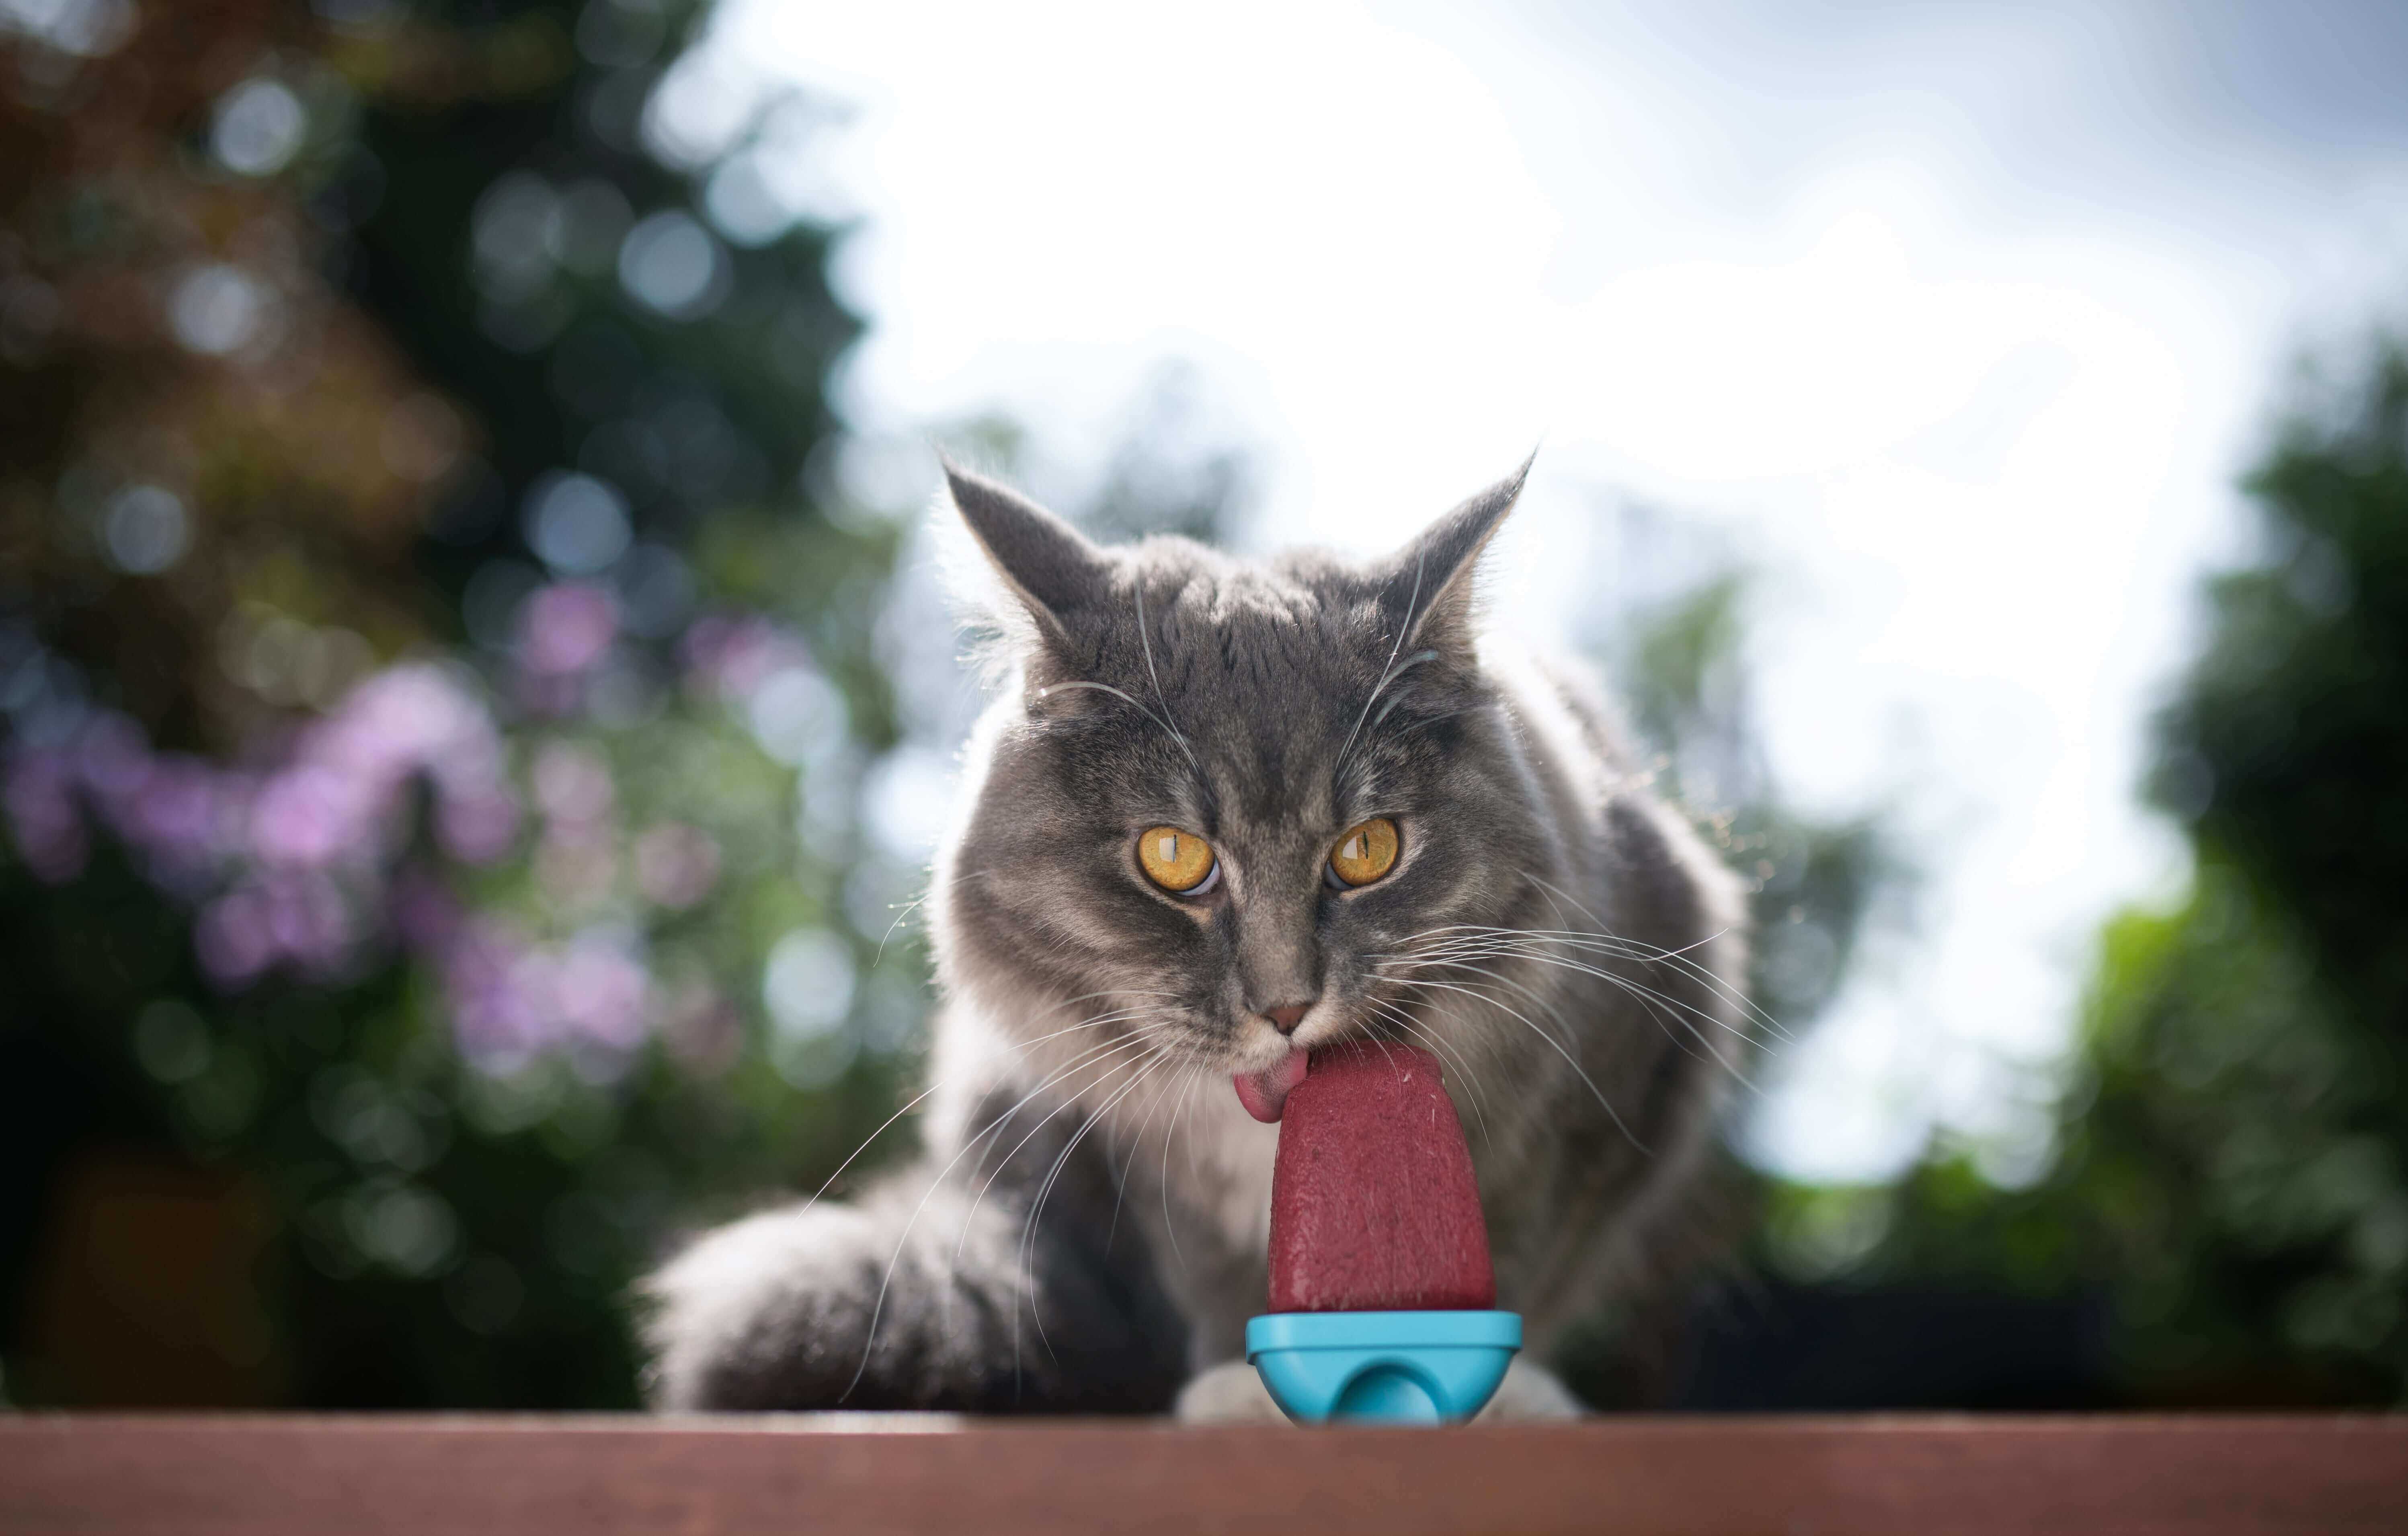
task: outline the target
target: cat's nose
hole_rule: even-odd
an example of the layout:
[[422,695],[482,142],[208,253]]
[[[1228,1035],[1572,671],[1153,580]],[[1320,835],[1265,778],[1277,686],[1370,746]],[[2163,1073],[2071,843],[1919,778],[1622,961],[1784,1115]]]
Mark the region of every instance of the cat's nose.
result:
[[1268,1018],[1283,1037],[1292,1036],[1316,999],[1311,999],[1304,1002],[1276,1006],[1260,1010],[1263,1015]]

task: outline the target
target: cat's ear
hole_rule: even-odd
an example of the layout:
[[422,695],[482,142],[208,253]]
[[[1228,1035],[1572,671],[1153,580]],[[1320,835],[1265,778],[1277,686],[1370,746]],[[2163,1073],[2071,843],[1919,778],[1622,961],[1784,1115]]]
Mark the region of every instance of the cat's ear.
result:
[[995,573],[1043,638],[1067,642],[1077,616],[1108,601],[1111,575],[1107,556],[1073,527],[1034,502],[996,482],[945,462],[949,497]]
[[1474,639],[1473,592],[1480,555],[1518,499],[1536,456],[1535,452],[1512,474],[1469,498],[1442,516],[1388,563],[1383,578],[1382,602],[1403,630],[1400,644],[1409,649],[1469,650]]

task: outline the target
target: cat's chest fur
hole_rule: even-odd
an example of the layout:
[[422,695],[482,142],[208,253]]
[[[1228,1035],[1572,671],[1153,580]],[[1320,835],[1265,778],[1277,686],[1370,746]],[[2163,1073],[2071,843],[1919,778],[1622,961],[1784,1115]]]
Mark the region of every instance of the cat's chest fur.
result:
[[1185,1120],[1194,1122],[1192,1132],[1183,1128],[1165,1146],[1161,1132],[1145,1125],[1123,1128],[1132,1171],[1139,1170],[1149,1148],[1157,1159],[1146,1182],[1166,1181],[1172,1204],[1170,1239],[1182,1238],[1187,1226],[1200,1227],[1232,1253],[1259,1258],[1268,1249],[1272,1179],[1278,1141],[1277,1127],[1261,1124],[1246,1113],[1226,1084],[1197,1084]]

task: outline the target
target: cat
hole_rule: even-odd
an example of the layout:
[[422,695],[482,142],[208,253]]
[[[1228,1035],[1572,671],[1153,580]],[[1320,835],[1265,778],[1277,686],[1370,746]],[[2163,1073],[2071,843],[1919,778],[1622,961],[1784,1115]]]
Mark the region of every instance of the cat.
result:
[[1248,563],[1177,537],[1105,549],[1001,484],[948,465],[948,496],[990,570],[1002,684],[970,738],[961,813],[936,863],[929,909],[939,991],[920,1158],[850,1202],[813,1199],[706,1233],[644,1283],[650,1399],[661,1409],[934,1409],[973,1412],[1175,1412],[1189,1420],[1277,1416],[1241,1356],[1244,1321],[1264,1309],[1273,1118],[1312,1048],[1358,1035],[1413,1042],[1438,1055],[1471,1141],[1502,1306],[1523,1313],[1528,1345],[1490,1411],[1508,1417],[1570,1414],[1581,1406],[1540,1363],[1569,1325],[1606,1302],[1643,1298],[1690,1219],[1720,1104],[1747,1039],[1742,888],[1684,817],[1655,797],[1595,684],[1572,665],[1537,660],[1481,633],[1475,598],[1481,553],[1518,498],[1530,465],[1455,508],[1393,557],[1362,565],[1307,551]]

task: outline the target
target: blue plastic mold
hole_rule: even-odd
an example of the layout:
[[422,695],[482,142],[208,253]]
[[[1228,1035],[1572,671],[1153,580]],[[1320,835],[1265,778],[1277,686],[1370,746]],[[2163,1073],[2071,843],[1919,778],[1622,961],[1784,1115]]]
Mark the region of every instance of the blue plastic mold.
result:
[[1391,1311],[1385,1312],[1268,1313],[1251,1318],[1246,1330],[1247,1357],[1282,1409],[1299,1423],[1431,1424],[1461,1422],[1475,1414],[1495,1392],[1523,1339],[1519,1314],[1501,1311]]

